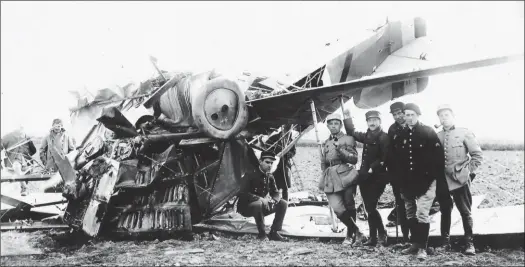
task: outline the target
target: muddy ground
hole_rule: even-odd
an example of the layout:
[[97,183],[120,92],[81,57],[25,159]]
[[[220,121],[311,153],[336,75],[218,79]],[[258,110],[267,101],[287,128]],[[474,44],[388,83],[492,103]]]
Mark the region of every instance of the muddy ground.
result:
[[[28,233],[4,232],[1,237],[3,254],[22,251],[29,253],[43,253],[24,256],[1,256],[1,266],[25,265],[23,266],[88,265],[220,265],[246,266],[275,265],[283,266],[298,265],[328,265],[332,266],[365,265],[397,265],[452,266],[456,265],[479,266],[523,266],[525,262],[525,255],[523,247],[508,249],[493,249],[487,246],[477,247],[477,255],[472,257],[463,255],[459,246],[455,246],[453,252],[445,253],[441,250],[429,249],[431,254],[425,262],[419,262],[413,257],[399,254],[400,246],[392,245],[386,248],[356,249],[341,246],[339,240],[323,241],[316,239],[288,239],[288,242],[258,242],[253,235],[236,236],[219,233],[195,233],[193,242],[175,239],[146,241],[116,241],[102,240],[82,241],[68,237],[64,233],[51,231]],[[485,161],[473,183],[473,195],[485,194],[486,198],[479,208],[524,204],[524,151],[485,151]],[[320,174],[318,149],[310,147],[299,147],[294,160],[297,168],[293,168],[295,175],[292,191],[310,191],[317,194],[317,179]],[[386,202],[393,199],[389,185],[381,201]],[[356,201],[360,202],[359,194]]]

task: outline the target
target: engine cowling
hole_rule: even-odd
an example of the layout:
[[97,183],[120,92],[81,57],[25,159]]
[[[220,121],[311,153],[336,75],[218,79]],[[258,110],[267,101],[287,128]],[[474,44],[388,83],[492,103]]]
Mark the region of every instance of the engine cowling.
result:
[[248,111],[246,106],[244,93],[235,81],[226,78],[220,77],[208,81],[196,94],[192,95],[192,104],[191,102],[193,120],[194,124],[203,132],[212,138],[227,139],[234,137],[244,129],[248,120]]
[[162,113],[178,126],[183,127],[195,127],[208,136],[213,138],[224,139],[228,139],[234,137],[244,129],[248,120],[248,111],[245,100],[245,95],[236,81],[220,76],[216,73],[212,71],[194,75],[186,76],[179,81],[160,98],[160,109]]

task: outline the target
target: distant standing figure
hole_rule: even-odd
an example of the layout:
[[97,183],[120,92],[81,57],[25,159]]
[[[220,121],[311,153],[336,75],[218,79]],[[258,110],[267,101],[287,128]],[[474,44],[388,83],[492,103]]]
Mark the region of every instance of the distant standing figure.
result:
[[463,224],[465,246],[466,244],[465,254],[470,255],[475,255],[475,249],[473,243],[473,219],[471,215],[472,197],[470,189],[471,183],[475,176],[475,172],[482,162],[483,158],[482,151],[473,133],[466,128],[455,127],[455,117],[452,108],[448,105],[443,105],[438,107],[437,114],[444,128],[438,133],[438,137],[444,149],[444,159],[446,183],[438,184],[437,194],[437,198],[440,203],[441,219],[441,234],[443,241],[443,245],[446,250],[450,250],[450,238],[451,216],[453,205],[451,195],[461,215]]
[[40,149],[40,159],[47,169],[54,172],[58,170],[58,168],[52,155],[51,149],[54,147],[59,151],[65,154],[67,154],[75,149],[74,141],[66,132],[63,126],[62,120],[58,119],[54,119],[50,132],[44,139]]

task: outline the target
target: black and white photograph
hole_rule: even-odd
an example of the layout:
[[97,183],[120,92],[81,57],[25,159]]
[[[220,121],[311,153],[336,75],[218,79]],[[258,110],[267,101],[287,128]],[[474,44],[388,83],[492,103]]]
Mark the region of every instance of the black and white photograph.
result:
[[525,266],[525,166],[524,1],[1,1],[0,148],[1,161],[0,266]]

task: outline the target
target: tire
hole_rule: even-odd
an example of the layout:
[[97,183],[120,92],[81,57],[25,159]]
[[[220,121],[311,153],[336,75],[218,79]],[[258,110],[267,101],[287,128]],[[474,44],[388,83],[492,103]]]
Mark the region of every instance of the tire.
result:
[[221,139],[228,139],[233,138],[246,127],[248,119],[248,110],[246,105],[244,92],[240,90],[238,84],[232,80],[220,77],[210,80],[192,96],[191,105],[194,124],[204,133],[210,137]]

